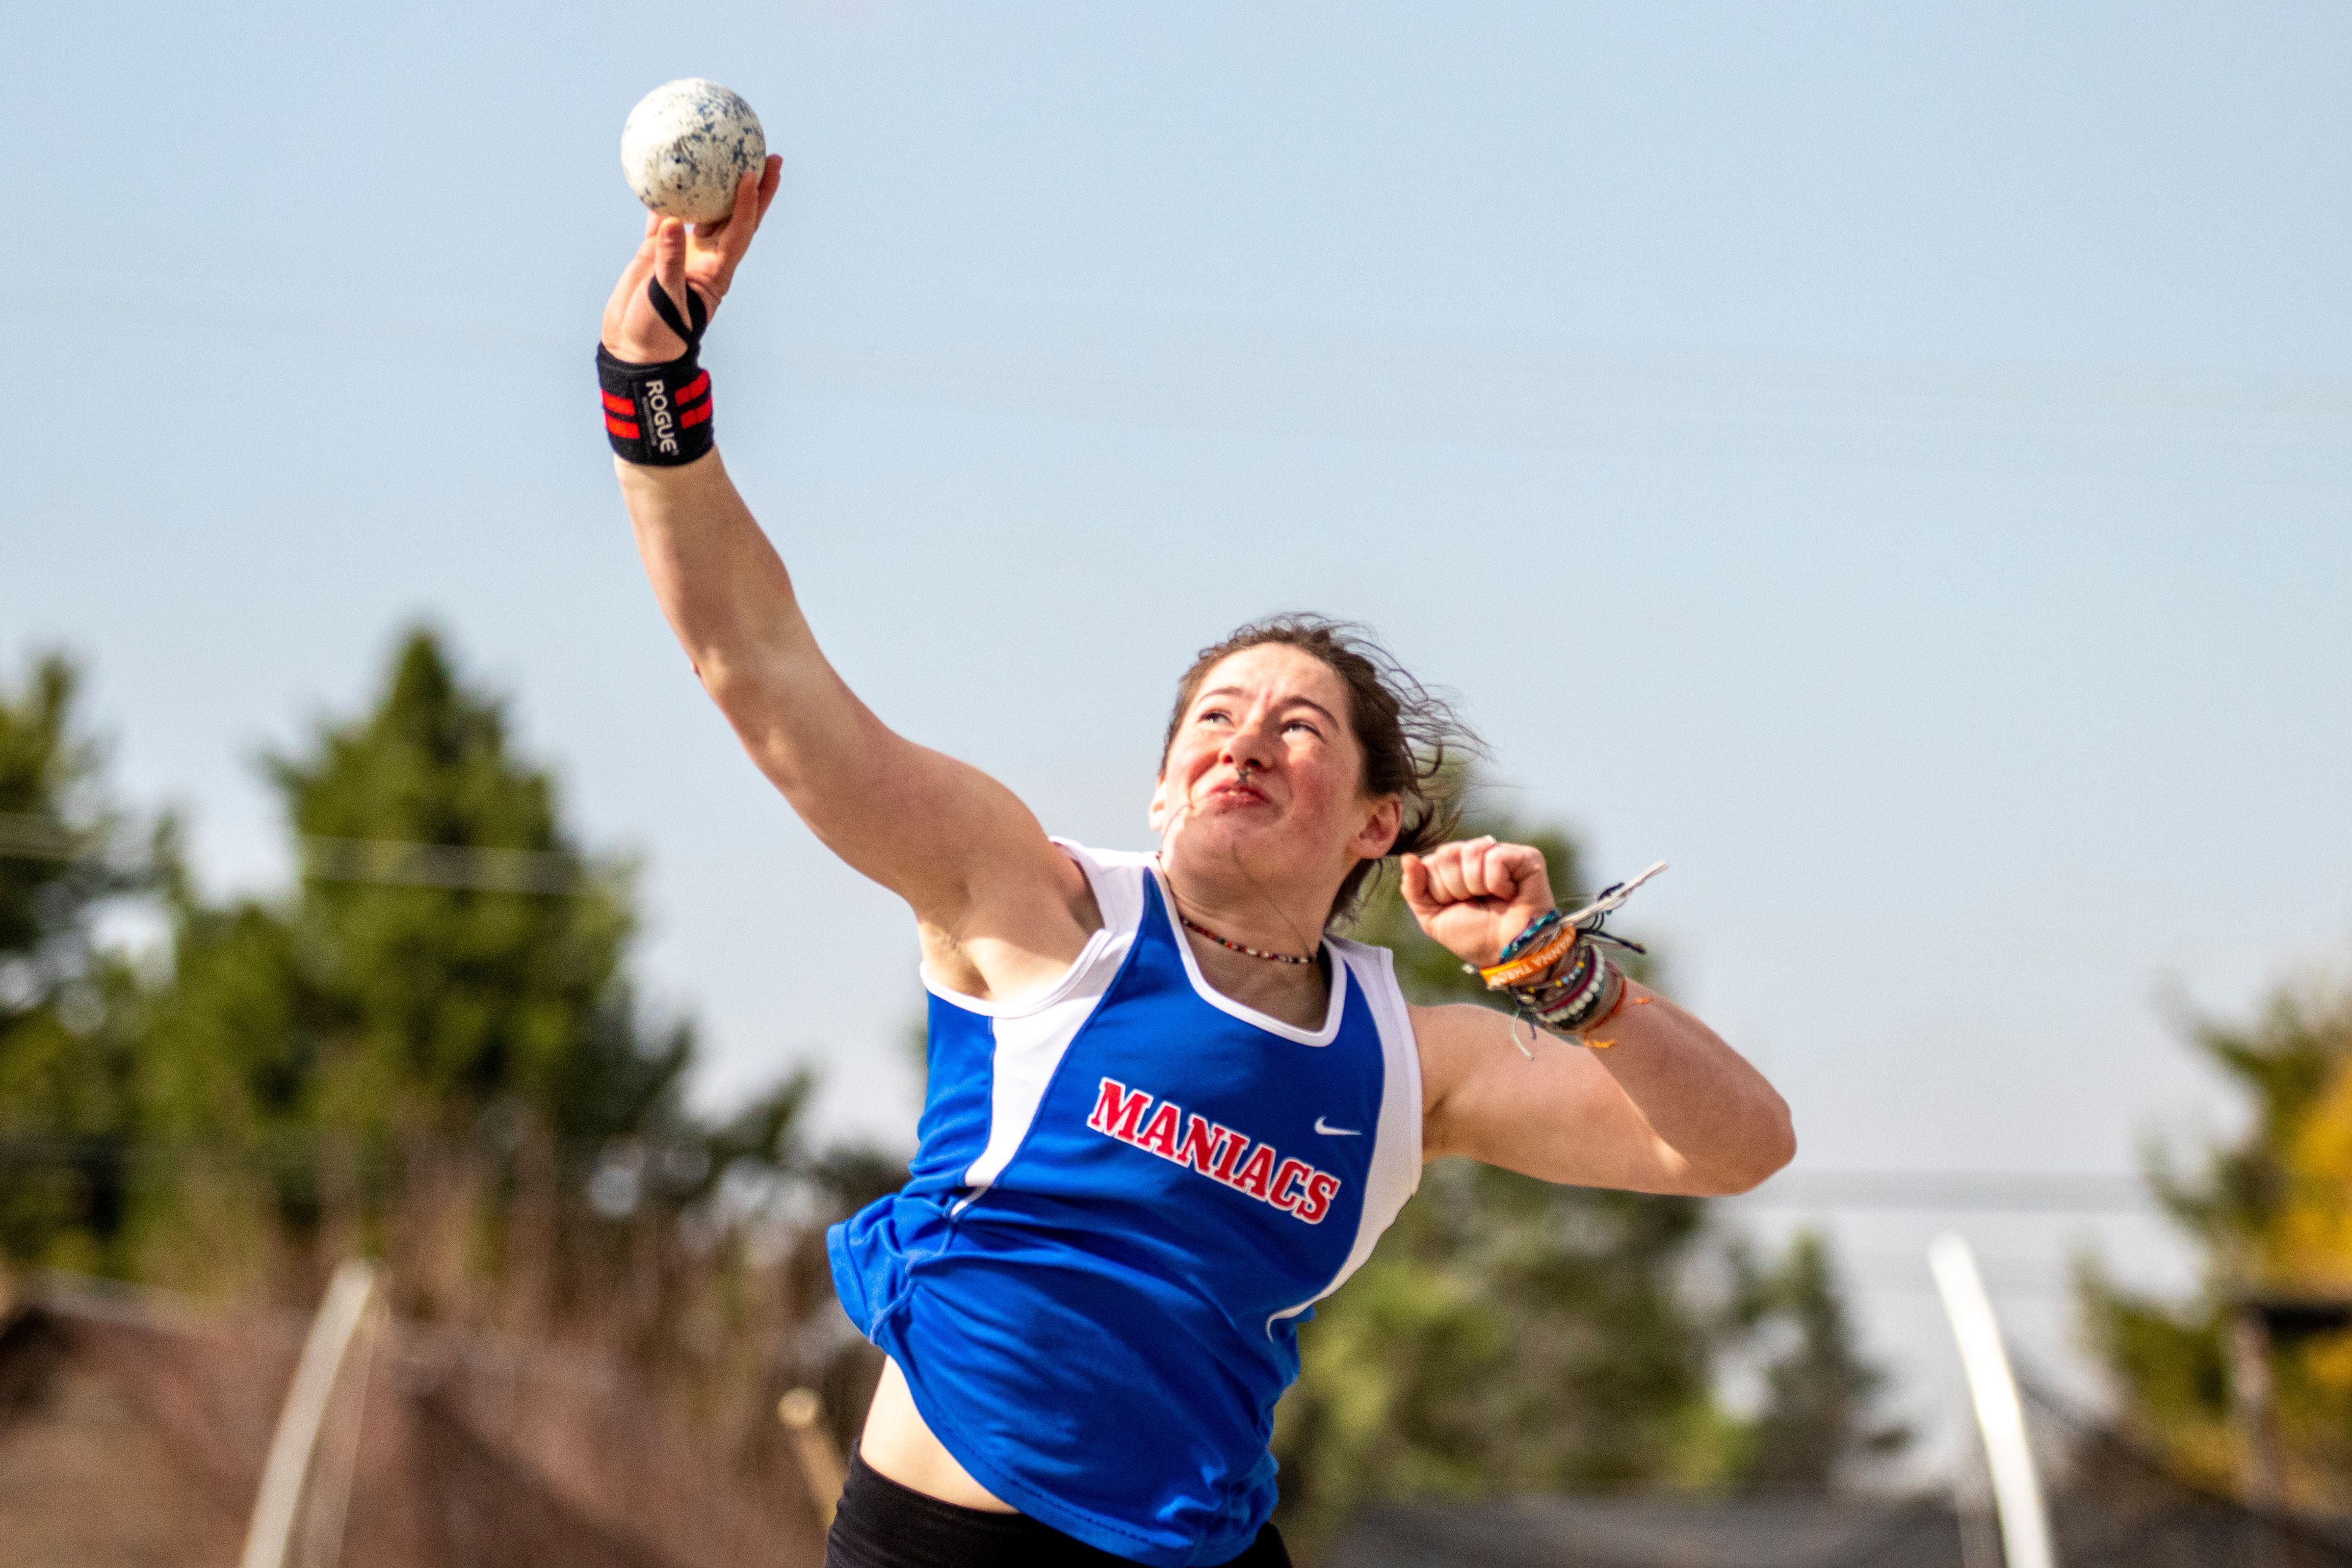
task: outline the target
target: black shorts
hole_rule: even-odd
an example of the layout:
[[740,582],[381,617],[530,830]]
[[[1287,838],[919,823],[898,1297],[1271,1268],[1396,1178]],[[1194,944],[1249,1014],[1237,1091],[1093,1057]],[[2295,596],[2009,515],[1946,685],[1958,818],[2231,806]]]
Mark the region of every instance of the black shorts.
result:
[[[877,1473],[854,1455],[827,1544],[826,1568],[1117,1568],[1132,1561],[1095,1548],[1027,1516],[971,1509],[919,1493]],[[1248,1549],[1229,1562],[1228,1568],[1289,1568],[1290,1561],[1276,1528],[1269,1521]]]

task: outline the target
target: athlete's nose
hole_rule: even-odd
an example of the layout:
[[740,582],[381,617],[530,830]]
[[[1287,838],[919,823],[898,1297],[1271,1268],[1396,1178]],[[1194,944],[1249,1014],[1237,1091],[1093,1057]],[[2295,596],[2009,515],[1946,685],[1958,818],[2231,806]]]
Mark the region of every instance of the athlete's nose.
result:
[[1255,725],[1240,726],[1230,734],[1219,759],[1244,778],[1251,772],[1264,773],[1270,763],[1271,747],[1267,744],[1262,727]]

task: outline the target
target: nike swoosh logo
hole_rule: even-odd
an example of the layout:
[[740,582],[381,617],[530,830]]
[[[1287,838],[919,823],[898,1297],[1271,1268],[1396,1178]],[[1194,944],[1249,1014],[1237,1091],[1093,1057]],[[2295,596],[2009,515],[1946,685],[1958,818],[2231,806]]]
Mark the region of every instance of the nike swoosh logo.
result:
[[1320,1134],[1338,1136],[1361,1136],[1360,1130],[1345,1129],[1328,1125],[1323,1118],[1318,1115],[1314,1125],[1314,1130]]

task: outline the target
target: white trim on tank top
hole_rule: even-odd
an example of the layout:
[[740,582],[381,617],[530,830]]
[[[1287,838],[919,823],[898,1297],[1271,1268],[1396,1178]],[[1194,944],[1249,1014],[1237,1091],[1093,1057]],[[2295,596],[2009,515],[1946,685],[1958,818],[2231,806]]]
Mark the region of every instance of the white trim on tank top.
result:
[[1334,938],[1329,942],[1342,967],[1352,970],[1360,963],[1368,973],[1360,980],[1373,1016],[1383,1058],[1382,1096],[1356,1236],[1347,1258],[1329,1280],[1311,1297],[1267,1317],[1265,1331],[1270,1339],[1275,1322],[1298,1315],[1336,1291],[1370,1257],[1377,1242],[1417,1189],[1423,1168],[1423,1113],[1420,1061],[1409,1008],[1394,978],[1393,954],[1386,948]]
[[971,1191],[955,1207],[960,1214],[993,1184],[1025,1140],[1061,1060],[1121,969],[1139,927],[1142,908],[1141,878],[1114,875],[1117,862],[1108,865],[1082,847],[1060,839],[1053,841],[1085,871],[1104,921],[1069,968],[1039,996],[1001,1006],[937,987],[925,973],[925,988],[949,1005],[990,1019],[990,1133],[982,1152],[966,1170],[961,1184]]
[[[1330,987],[1327,1016],[1320,1027],[1310,1031],[1251,1008],[1214,989],[1205,979],[1181,921],[1181,915],[1165,873],[1156,855],[1150,858],[1150,869],[1159,887],[1175,945],[1193,989],[1204,1001],[1234,1017],[1278,1037],[1312,1047],[1327,1047],[1336,1038],[1344,1016],[1349,969],[1334,952],[1329,962]],[[1321,948],[1328,952],[1331,944],[1327,935]]]

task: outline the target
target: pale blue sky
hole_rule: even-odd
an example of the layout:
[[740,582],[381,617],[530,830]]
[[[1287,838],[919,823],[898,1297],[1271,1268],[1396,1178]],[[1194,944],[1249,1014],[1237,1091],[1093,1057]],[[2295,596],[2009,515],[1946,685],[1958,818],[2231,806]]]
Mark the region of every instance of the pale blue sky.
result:
[[[2352,924],[2351,669],[2352,15],[2339,6],[903,5],[20,7],[0,69],[0,318],[16,350],[0,409],[17,437],[0,578],[0,656],[60,640],[87,656],[129,791],[187,805],[213,886],[270,886],[287,861],[250,757],[369,689],[397,626],[425,614],[500,686],[597,841],[645,853],[658,994],[703,1020],[715,1099],[813,1052],[828,1067],[835,1126],[910,1127],[897,1041],[915,1005],[912,935],[891,900],[832,866],[741,760],[671,646],[638,576],[597,430],[587,363],[598,307],[641,222],[616,168],[621,120],[659,81],[706,74],[745,93],[786,161],[782,199],[711,339],[723,445],[845,675],[900,728],[997,771],[1059,831],[1135,846],[1169,687],[1191,650],[1250,614],[1304,605],[1369,619],[1424,677],[1460,689],[1524,810],[1583,830],[1604,872],[1670,858],[1636,922],[1666,943],[1680,988],[1785,1085],[1811,1167],[2125,1169],[2147,1131],[2229,1118],[2174,1043],[2159,996],[2242,1010],[2273,980],[2339,962]],[[1944,1376],[1906,1262],[1933,1220],[1855,1242],[1895,1271],[1871,1321],[1926,1379]],[[2088,1226],[1974,1223],[2028,1269],[2051,1266]],[[2169,1257],[2145,1226],[2110,1243],[2156,1273]]]

